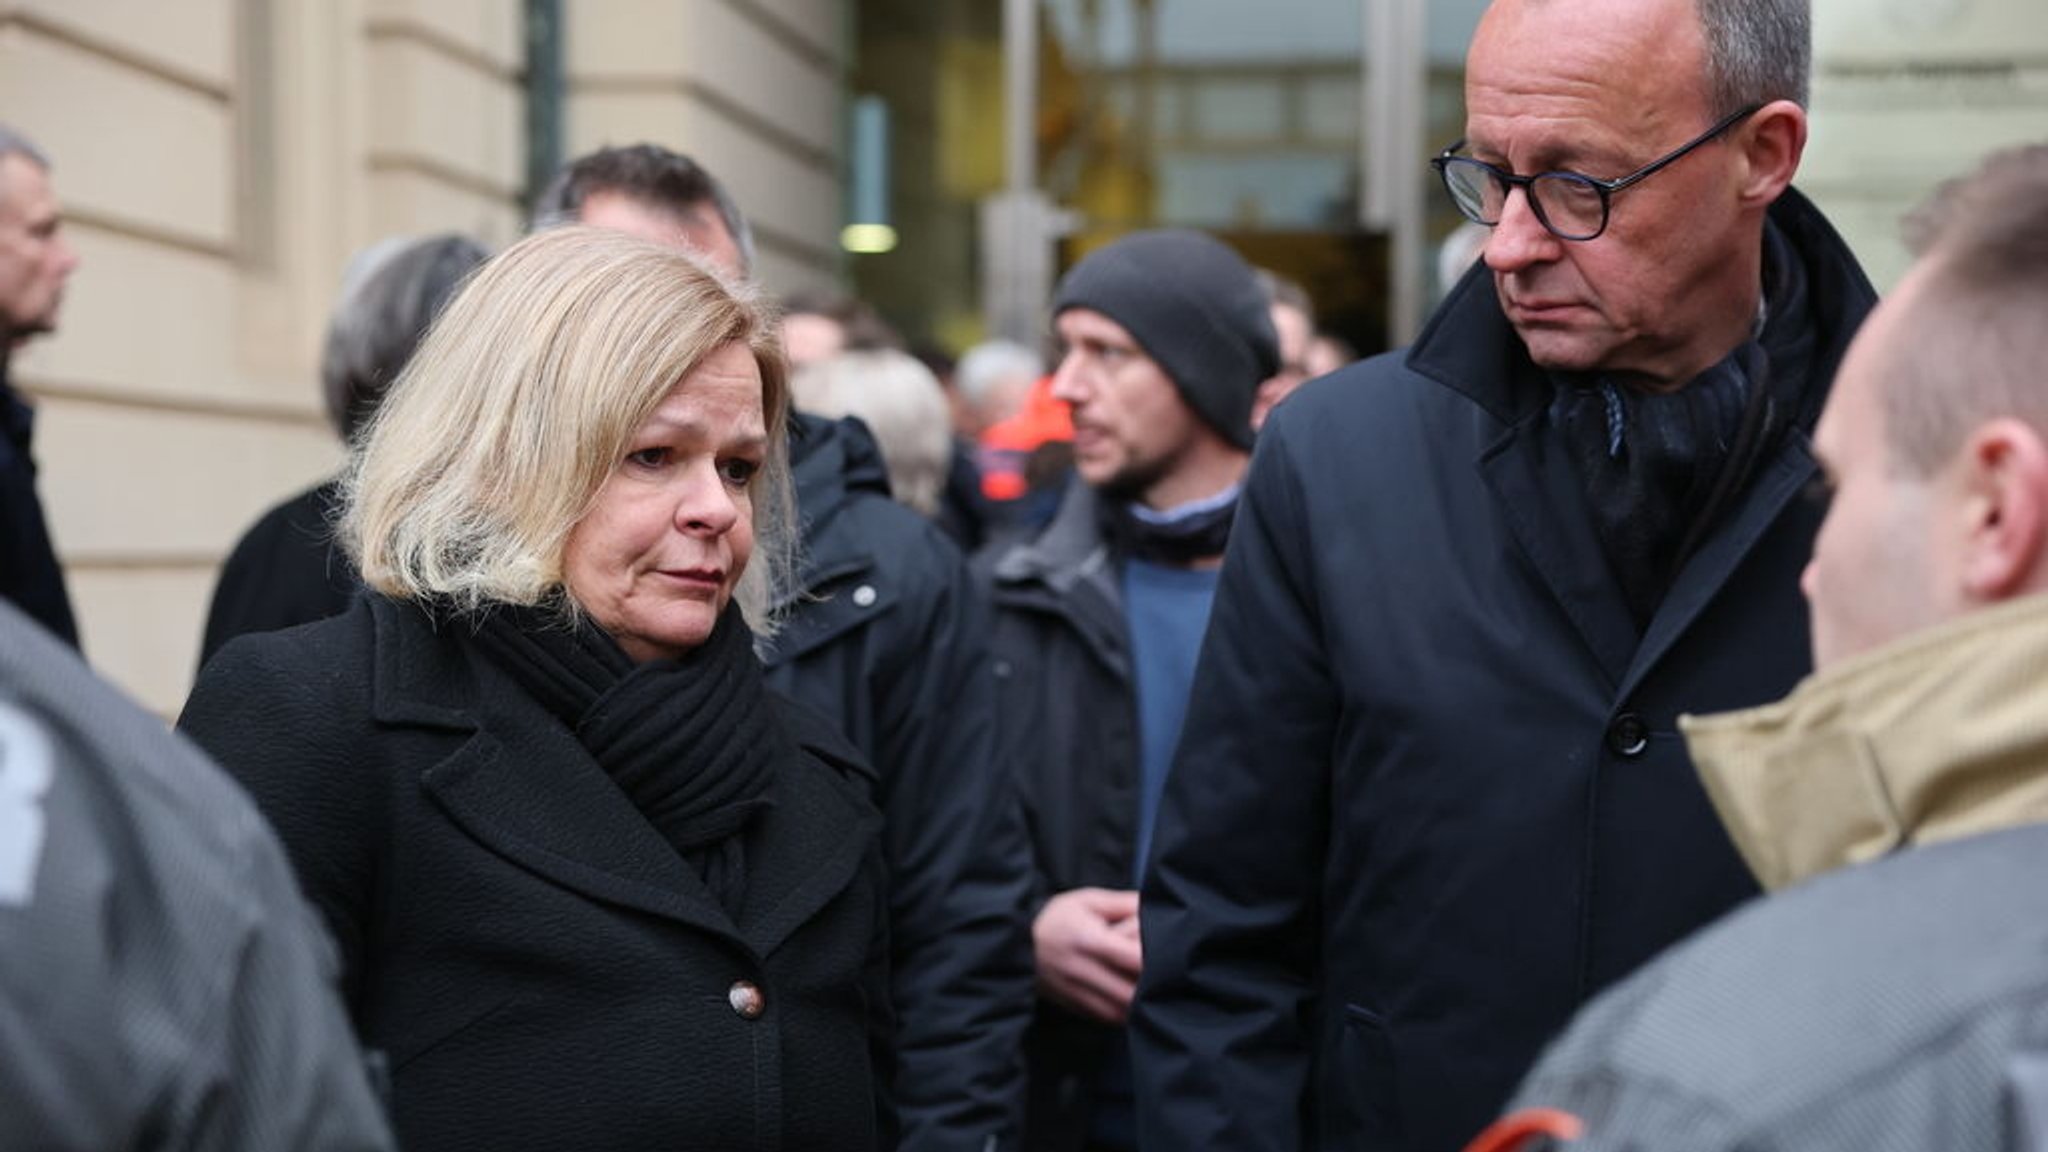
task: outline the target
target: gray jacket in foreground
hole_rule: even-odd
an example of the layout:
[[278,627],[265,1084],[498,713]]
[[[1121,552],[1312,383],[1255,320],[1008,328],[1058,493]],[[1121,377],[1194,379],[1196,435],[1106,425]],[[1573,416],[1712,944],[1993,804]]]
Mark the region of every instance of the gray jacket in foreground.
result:
[[1573,1152],[1919,1152],[1985,1152],[2035,1147],[2048,1089],[2040,1054],[2048,1048],[2048,741],[2040,671],[2048,654],[2048,595],[1982,608],[1840,661],[1806,679],[1784,700],[1741,712],[1681,721],[1702,782],[1749,867],[1774,895],[1709,928],[1588,1008],[1522,1087],[1516,1107],[1565,1110],[1584,1124]]
[[56,1152],[115,1149],[377,1150],[392,1146],[332,985],[334,958],[272,834],[244,795],[190,745],[91,675],[73,652],[11,607],[0,603],[0,1053],[0,1148]]
[[1557,1107],[1581,1117],[1588,1130],[1570,1152],[1921,1152],[1990,1152],[2008,1145],[2007,1073],[2014,1054],[2048,1044],[2048,828],[2035,825],[1912,850],[1872,864],[1842,870],[1743,909],[1688,946],[1672,952],[1590,1007],[1519,1091],[1514,1108]]

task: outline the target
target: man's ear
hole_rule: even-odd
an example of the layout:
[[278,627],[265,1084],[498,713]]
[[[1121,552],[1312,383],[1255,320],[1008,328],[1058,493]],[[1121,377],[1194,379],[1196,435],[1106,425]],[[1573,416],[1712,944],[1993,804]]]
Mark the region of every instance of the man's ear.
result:
[[1808,122],[1805,110],[1792,100],[1777,100],[1764,105],[1740,126],[1732,141],[1740,150],[1743,163],[1740,191],[1744,203],[1759,208],[1767,207],[1789,187],[1799,165],[1808,137]]
[[1962,458],[1957,461],[1964,518],[1960,572],[1964,593],[1974,602],[1991,603],[2034,591],[2048,581],[2048,569],[2043,566],[2043,549],[2048,540],[2048,447],[2039,431],[2024,421],[2010,417],[1989,421],[1968,437]]

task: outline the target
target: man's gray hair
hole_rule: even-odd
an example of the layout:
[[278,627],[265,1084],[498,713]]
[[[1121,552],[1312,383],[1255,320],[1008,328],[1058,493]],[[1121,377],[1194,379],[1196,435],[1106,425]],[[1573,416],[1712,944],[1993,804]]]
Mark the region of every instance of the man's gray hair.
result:
[[606,146],[565,164],[535,200],[532,221],[534,231],[579,222],[583,205],[592,194],[609,191],[677,215],[686,215],[707,204],[712,205],[739,251],[744,273],[751,273],[756,253],[750,225],[722,183],[694,159],[653,143],[618,147]]
[[321,365],[323,392],[330,420],[343,441],[352,441],[372,417],[441,309],[489,253],[481,244],[463,235],[448,233],[424,237],[390,238],[367,247],[352,260],[328,327]]
[[1807,106],[1812,56],[1811,0],[1695,0],[1705,36],[1709,93],[1716,115],[1730,114],[1742,108],[1782,99]]
[[1007,379],[1026,378],[1034,382],[1046,373],[1043,358],[1026,346],[1012,341],[997,339],[978,344],[963,355],[956,365],[953,377],[955,386],[968,402],[978,404],[991,394],[997,384]]
[[[0,160],[9,155],[21,155],[46,172],[52,167],[46,155],[31,141],[18,131],[0,122]],[[4,194],[4,187],[0,187],[0,194]]]
[[47,171],[51,166],[48,156],[23,134],[4,123],[0,123],[0,158],[14,153],[22,155]]

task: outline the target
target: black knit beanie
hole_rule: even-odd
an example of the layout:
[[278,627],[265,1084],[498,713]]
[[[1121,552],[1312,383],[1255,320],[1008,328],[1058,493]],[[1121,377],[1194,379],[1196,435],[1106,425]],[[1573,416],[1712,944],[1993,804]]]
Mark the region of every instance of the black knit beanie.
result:
[[1251,269],[1232,249],[1204,233],[1188,230],[1157,230],[1134,233],[1089,254],[1060,280],[1051,310],[1054,316],[1077,306],[1100,312],[1124,327],[1173,382],[1186,403],[1207,423],[1240,448],[1250,449],[1253,439],[1249,418],[1257,386],[1279,370],[1278,344],[1268,302]]

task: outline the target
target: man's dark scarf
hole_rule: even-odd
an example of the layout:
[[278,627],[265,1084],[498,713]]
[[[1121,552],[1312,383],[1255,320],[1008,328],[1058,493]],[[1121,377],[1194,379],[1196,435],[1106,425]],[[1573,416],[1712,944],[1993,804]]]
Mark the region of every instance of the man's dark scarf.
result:
[[1224,555],[1240,491],[1232,489],[1227,500],[1200,501],[1182,513],[1165,515],[1140,515],[1130,501],[1106,498],[1098,503],[1102,532],[1113,554],[1166,567],[1186,568]]
[[776,719],[752,645],[753,638],[736,605],[728,607],[705,642],[682,657],[635,664],[609,635],[585,618],[572,627],[559,605],[493,608],[485,614],[475,634],[476,645],[564,724],[640,811],[698,873],[736,922],[747,890],[743,831],[772,801],[768,793],[774,765],[796,754],[795,746]]
[[1557,390],[1549,415],[1579,473],[1603,550],[1638,626],[1646,627],[1681,567],[1743,493],[1761,465],[1776,453],[1788,432],[1808,417],[1815,342],[1804,268],[1775,224],[1765,230],[1764,321],[1760,333],[1683,387],[1664,394],[1637,391],[1596,374],[1553,374]]

